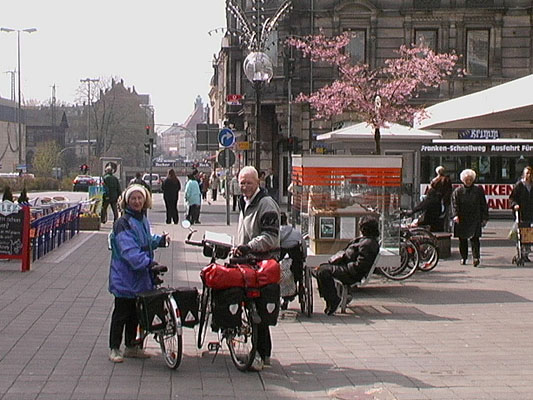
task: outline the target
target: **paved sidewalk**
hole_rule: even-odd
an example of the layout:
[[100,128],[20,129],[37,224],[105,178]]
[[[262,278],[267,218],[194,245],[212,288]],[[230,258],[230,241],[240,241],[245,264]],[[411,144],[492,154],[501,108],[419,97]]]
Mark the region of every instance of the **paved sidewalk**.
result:
[[[111,224],[106,224],[100,232],[84,232],[32,265],[32,271],[21,274],[19,262],[0,262],[0,400],[48,399],[267,399],[376,399],[380,400],[451,399],[533,399],[533,294],[531,287],[533,263],[519,269],[509,263],[516,250],[504,238],[510,222],[490,222],[482,246],[482,268],[460,265],[455,241],[451,259],[441,261],[433,272],[417,274],[405,282],[392,282],[375,276],[344,314],[328,317],[321,313],[324,305],[315,293],[315,313],[310,320],[300,315],[295,301],[272,330],[274,344],[272,366],[259,373],[240,373],[233,367],[226,346],[214,359],[211,353],[196,349],[194,329],[184,329],[184,360],[177,371],[168,370],[159,354],[148,360],[127,359],[122,365],[108,362],[108,334],[112,297],[107,291],[109,256],[106,241]],[[164,279],[171,286],[199,286],[199,271],[206,262],[199,249],[183,245],[187,231],[177,225],[165,225],[161,194],[156,194],[156,208],[149,212],[154,232],[169,231],[174,240],[170,248],[157,250],[157,260],[171,269]],[[203,207],[199,234],[206,230],[235,233],[237,214],[232,214],[232,224],[227,226],[223,199]]]

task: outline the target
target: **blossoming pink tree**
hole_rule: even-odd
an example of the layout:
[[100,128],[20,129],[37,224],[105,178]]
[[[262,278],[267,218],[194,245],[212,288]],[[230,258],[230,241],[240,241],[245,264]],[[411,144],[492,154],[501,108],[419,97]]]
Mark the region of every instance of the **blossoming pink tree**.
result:
[[350,40],[351,33],[347,32],[339,36],[328,38],[321,34],[299,38],[291,38],[287,40],[288,44],[300,50],[305,58],[309,58],[313,62],[324,62],[338,67],[339,79],[309,95],[300,94],[296,100],[302,102],[309,102],[315,112],[315,119],[327,119],[344,112],[352,112],[361,120],[373,126],[377,154],[381,154],[380,139],[380,128],[386,123],[405,123],[412,125],[414,118],[425,118],[424,107],[408,103],[412,99],[418,97],[419,93],[440,85],[449,76],[453,74],[458,57],[455,53],[438,54],[425,46],[410,48],[402,46],[397,51],[398,57],[385,60],[384,65],[374,69],[365,64],[351,65],[350,56],[343,51]]

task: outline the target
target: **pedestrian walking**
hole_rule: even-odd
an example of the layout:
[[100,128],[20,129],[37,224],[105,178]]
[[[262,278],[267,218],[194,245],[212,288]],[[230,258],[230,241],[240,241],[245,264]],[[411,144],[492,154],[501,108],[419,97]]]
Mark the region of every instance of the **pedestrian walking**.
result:
[[[511,207],[514,214],[518,213],[518,222],[531,226],[533,222],[533,192],[532,188],[533,176],[533,170],[529,165],[523,169],[521,178],[515,185],[509,197],[511,202]],[[526,248],[527,251],[524,255],[524,262],[531,262],[527,254],[530,250],[531,246],[527,245]],[[516,231],[520,228],[516,225]]]
[[140,172],[136,172],[135,177],[130,180],[129,185],[138,184],[143,186],[149,190],[151,191],[151,189],[149,185],[142,179],[142,175]]
[[279,188],[278,186],[279,182],[277,176],[273,174],[272,170],[268,170],[268,174],[265,178],[265,188],[267,189],[267,193],[277,202],[279,203]]
[[239,183],[237,174],[233,176],[230,182],[230,191],[232,198],[232,211],[236,211],[237,209],[238,201],[241,194],[241,191]]
[[200,224],[199,216],[200,216],[201,197],[201,193],[200,188],[198,182],[195,178],[193,174],[189,174],[185,189],[186,218],[191,224]]
[[453,189],[450,177],[446,173],[444,166],[438,166],[435,170],[437,176],[430,181],[430,186],[434,189],[440,194],[442,203],[444,207],[444,211],[442,215],[443,223],[443,229],[446,233],[450,231],[451,219],[451,197]]
[[[246,255],[251,252],[265,259],[278,258],[280,245],[279,232],[280,213],[278,204],[266,193],[265,189],[259,187],[259,179],[257,170],[251,166],[245,166],[239,173],[239,182],[242,194],[239,201],[239,216],[237,246],[235,253],[237,257]],[[257,353],[250,369],[261,371],[264,365],[270,365],[270,360],[272,348],[272,344],[269,326],[265,322],[258,323]]]
[[216,172],[217,171],[213,171],[210,177],[209,181],[209,185],[211,189],[212,200],[215,201],[217,200],[217,193],[219,188],[220,180]]
[[476,172],[470,169],[466,169],[461,172],[460,178],[464,185],[455,189],[452,195],[452,211],[454,226],[454,237],[459,238],[459,246],[461,258],[461,264],[466,265],[468,257],[468,241],[470,238],[473,260],[473,266],[478,267],[480,263],[480,238],[482,235],[482,229],[486,224],[489,218],[488,207],[485,194],[482,188],[474,184],[476,177]]
[[162,184],[162,188],[163,196],[165,204],[166,212],[166,224],[174,223],[178,224],[179,220],[178,211],[178,206],[179,192],[181,189],[181,183],[178,177],[177,177],[174,169],[169,169],[166,178]]
[[117,204],[119,197],[121,193],[121,189],[119,180],[113,174],[113,167],[107,166],[105,169],[105,174],[103,178],[104,193],[103,194],[103,201],[101,213],[101,222],[106,224],[107,220],[107,209],[110,205],[113,213],[114,223],[118,218],[118,211]]
[[[151,207],[152,201],[150,192],[144,186],[135,184],[126,189],[121,198],[121,208],[125,213],[115,223],[110,237],[111,253],[109,280],[109,291],[114,297],[114,308],[111,319],[109,341],[109,360],[116,363],[123,362],[124,357],[135,358],[146,358],[150,356],[134,343],[137,331],[138,321],[136,310],[136,295],[144,291],[153,290],[154,284],[151,269],[158,264],[154,260],[154,248],[168,246],[170,240],[167,232],[161,235],[151,234],[150,225],[146,215],[146,210]],[[122,354],[120,347],[124,335],[125,349]]]
[[442,232],[444,229],[444,213],[441,195],[437,190],[432,187],[430,187],[424,199],[417,205],[413,209],[408,215],[414,214],[418,212],[423,212],[416,222],[416,226],[429,226],[430,232]]
[[201,173],[200,176],[200,186],[202,198],[203,200],[208,202],[209,205],[210,203],[207,198],[207,193],[209,189],[209,178],[206,173]]

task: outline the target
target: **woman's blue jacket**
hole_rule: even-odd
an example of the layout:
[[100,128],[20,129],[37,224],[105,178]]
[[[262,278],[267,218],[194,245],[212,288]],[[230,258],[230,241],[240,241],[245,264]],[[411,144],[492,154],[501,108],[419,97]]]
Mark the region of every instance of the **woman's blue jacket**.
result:
[[115,297],[132,298],[141,292],[153,289],[154,285],[150,268],[154,263],[153,249],[166,246],[165,240],[161,235],[151,234],[148,220],[144,213],[138,213],[126,208],[124,215],[116,221],[109,239],[112,251],[109,278],[109,290]]

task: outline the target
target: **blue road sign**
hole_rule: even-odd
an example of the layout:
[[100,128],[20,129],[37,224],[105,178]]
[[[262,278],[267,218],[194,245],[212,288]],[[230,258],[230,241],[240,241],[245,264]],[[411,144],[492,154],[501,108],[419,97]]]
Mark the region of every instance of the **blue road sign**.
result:
[[224,147],[228,147],[232,146],[235,142],[235,135],[231,129],[227,128],[224,128],[219,131],[218,140],[219,138],[219,143]]

